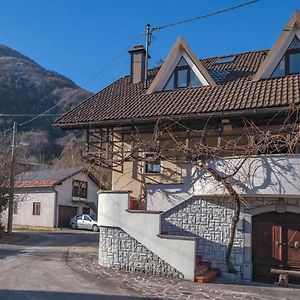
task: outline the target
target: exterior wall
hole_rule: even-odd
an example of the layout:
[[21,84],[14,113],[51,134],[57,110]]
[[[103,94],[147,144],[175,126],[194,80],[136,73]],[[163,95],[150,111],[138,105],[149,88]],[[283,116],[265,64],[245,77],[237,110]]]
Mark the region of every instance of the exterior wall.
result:
[[[81,172],[63,181],[61,185],[58,185],[54,188],[57,192],[57,201],[58,205],[75,206],[79,208],[78,213],[82,213],[82,208],[87,206],[86,202],[91,202],[97,204],[97,195],[98,189],[99,189],[97,185],[86,173],[82,172]],[[88,182],[88,186],[87,199],[82,201],[74,201],[74,199],[72,199],[72,184],[73,180],[87,181]]]
[[[161,174],[148,174],[144,172],[144,162],[136,161],[130,161],[128,162],[124,162],[123,167],[119,167],[117,172],[113,170],[112,177],[112,190],[118,190],[116,191],[124,190],[128,190],[132,191],[132,196],[136,198],[140,198],[144,194],[143,187],[148,183],[158,184],[161,183],[174,183],[181,182],[181,167],[173,163],[164,160],[161,164]],[[124,147],[125,151],[129,151],[131,149],[131,145],[127,143],[124,143]],[[151,135],[144,134],[143,137],[147,139],[151,138]],[[124,139],[129,140],[132,138],[129,136],[125,136]],[[140,155],[144,155],[141,152]]]
[[[233,213],[232,204],[227,201],[225,197],[207,197],[195,196],[185,202],[180,204],[162,215],[161,230],[171,235],[192,236],[197,238],[197,254],[202,256],[203,259],[212,262],[212,266],[220,268],[224,277],[228,276],[225,256],[229,235],[230,224]],[[289,210],[293,212],[300,212],[300,198],[287,199],[269,198],[257,197],[259,198],[251,198],[247,199],[248,208],[242,207],[241,219],[237,225],[236,236],[232,253],[232,262],[240,278],[252,280],[252,252],[251,247],[252,215],[272,211],[284,212]]]
[[[118,171],[113,171],[112,178],[112,190],[132,190],[132,197],[144,199],[149,187],[151,191],[147,194],[147,199],[153,200],[151,194],[153,194],[152,190],[159,189],[161,184],[183,184],[182,190],[188,192],[186,188],[190,188],[190,182],[195,179],[200,183],[197,177],[191,175],[187,179],[186,173],[191,173],[195,170],[190,170],[181,164],[176,164],[165,161],[162,162],[162,170],[161,174],[144,174],[144,163],[136,161],[128,161],[123,164],[123,168],[119,166]],[[258,172],[260,177],[256,181],[268,180],[273,178],[263,178],[264,173],[267,177],[274,166],[277,172],[281,173],[280,166],[289,167],[284,161],[279,161],[287,155],[264,155],[255,157],[256,162],[255,167],[260,167],[255,172],[257,176]],[[242,128],[228,128],[225,126],[222,135],[222,141],[225,145],[227,141],[239,139],[240,146],[250,143],[244,138],[240,138],[243,132]],[[176,146],[170,136],[166,134],[162,136],[163,141],[159,144],[162,150],[162,155],[168,157],[168,151],[176,153]],[[244,190],[248,193],[257,193],[264,194],[263,188],[258,191],[250,191],[253,186],[250,181],[256,178],[253,175],[243,187],[244,178],[236,176],[235,180],[241,183],[241,191]],[[215,130],[208,130],[205,139],[205,143],[210,147],[217,147],[218,135]],[[190,148],[203,138],[203,132],[193,131],[190,134]],[[229,157],[228,152],[220,150],[219,156],[224,156],[225,160],[233,162],[231,168],[240,160],[236,157]],[[185,144],[186,132],[174,132],[174,139],[181,143]],[[144,139],[142,143],[152,145],[151,138],[153,139],[153,134],[149,134],[139,133]],[[209,191],[207,187],[202,194],[213,194],[215,187],[211,183],[207,186],[212,190]],[[240,175],[247,173],[249,166],[253,171],[255,168],[250,166],[254,159],[250,159],[251,162],[244,168]],[[276,126],[269,127],[261,126],[261,130],[279,130],[280,126]],[[129,143],[124,143],[124,150],[129,153],[132,145]],[[220,168],[228,169],[229,165],[224,164],[220,159],[218,163],[222,162]],[[125,134],[124,139],[127,141],[133,138]],[[201,184],[207,185],[207,177]],[[275,161],[271,161],[269,157],[274,157]],[[225,191],[221,190],[217,194],[221,194]],[[173,206],[167,205],[166,210]],[[142,151],[138,155],[143,156]],[[290,169],[292,177],[293,169]],[[174,203],[180,203],[176,199]],[[171,188],[170,194],[174,193]],[[271,194],[278,192],[274,190]],[[145,146],[145,148],[150,148],[150,146]],[[178,186],[173,189],[178,190]],[[148,206],[148,210],[153,208]],[[298,165],[296,169],[300,169]],[[186,182],[189,186],[185,186]],[[177,195],[173,199],[178,198]]]
[[99,264],[106,267],[111,267],[128,271],[141,272],[148,274],[158,275],[175,278],[183,278],[183,274],[178,271],[156,255],[121,229],[113,227],[100,227],[99,250]]
[[[293,197],[300,196],[300,154],[295,155],[271,155],[252,157],[246,161],[240,171],[231,180],[237,191],[244,195],[279,196],[279,195]],[[182,173],[182,184],[147,184],[147,209],[154,210],[165,211],[186,200],[195,195],[223,195],[227,193],[222,186],[215,182],[209,175],[204,173],[196,168],[185,164]],[[215,162],[214,167],[222,173],[228,174],[232,173],[241,160],[240,158],[233,157]]]
[[[98,186],[86,173],[82,172],[63,181],[61,185],[58,185],[52,188],[50,187],[39,187],[18,189],[15,197],[18,202],[18,213],[13,215],[13,224],[18,226],[53,227],[57,227],[58,223],[58,205],[74,206],[78,208],[77,213],[82,213],[83,207],[88,207],[87,202],[91,202],[97,205],[97,196]],[[88,181],[88,190],[87,201],[72,201],[72,181],[76,180]],[[41,202],[41,211],[39,216],[33,215],[33,202]]]
[[[56,193],[53,189],[45,188],[33,189],[28,189],[20,190],[15,194],[15,198],[18,202],[18,207],[17,214],[13,214],[13,225],[21,226],[44,227],[55,227],[55,213]],[[40,215],[33,215],[33,202],[40,202]]]
[[[156,212],[154,213],[143,211],[128,211],[130,192],[119,191],[109,192],[108,191],[99,193],[98,212],[98,225],[104,227],[120,228],[125,232],[140,243],[146,248],[157,255],[162,260],[183,274],[185,279],[194,280],[195,264],[195,238],[177,238],[173,239],[160,237],[160,214]],[[115,244],[119,247],[123,246],[120,244]]]

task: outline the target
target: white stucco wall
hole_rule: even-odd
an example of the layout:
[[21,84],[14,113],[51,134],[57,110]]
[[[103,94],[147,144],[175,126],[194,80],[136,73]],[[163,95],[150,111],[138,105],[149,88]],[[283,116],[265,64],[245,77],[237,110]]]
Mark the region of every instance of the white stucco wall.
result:
[[87,197],[86,201],[93,202],[97,205],[98,198],[97,193],[99,188],[95,182],[85,173],[81,172],[69,178],[62,182],[62,184],[56,186],[55,189],[57,192],[57,197],[58,205],[62,205],[73,206],[79,207],[79,212],[77,213],[81,213],[82,207],[86,206],[83,200],[83,202],[76,202],[72,200],[72,184],[73,180],[87,181],[88,182],[88,186]]
[[[25,190],[21,193],[15,194],[15,199],[18,200],[18,213],[13,215],[13,224],[21,226],[54,227],[55,225],[55,200],[56,194],[54,190],[44,189],[38,189],[36,192],[31,189]],[[33,215],[33,202],[40,202],[40,215]]]
[[[18,213],[13,215],[13,224],[21,226],[51,227],[58,226],[58,206],[60,205],[73,206],[78,208],[77,213],[82,213],[83,207],[88,207],[85,201],[76,202],[72,200],[72,181],[75,180],[88,181],[88,190],[87,201],[95,203],[97,205],[97,197],[98,186],[86,173],[82,172],[67,179],[60,184],[52,188],[50,187],[39,187],[19,189],[15,194],[15,198],[19,200],[18,209]],[[41,211],[39,216],[33,215],[33,202],[41,202]]]
[[[241,194],[250,195],[261,195],[268,196],[277,195],[292,196],[290,197],[300,196],[300,155],[274,155],[270,156],[259,156],[250,158],[245,162],[240,170],[232,180],[236,188]],[[186,200],[195,195],[222,195],[227,193],[222,186],[214,181],[209,175],[204,173],[197,168],[186,165],[183,171],[183,180],[181,184],[147,184],[147,209],[152,210],[160,210],[165,211]],[[218,161],[215,165],[221,172],[225,170],[225,175],[234,171],[234,167],[238,165],[241,159],[237,158],[227,158],[222,161]]]
[[161,215],[156,213],[155,214],[139,212],[133,213],[127,212],[130,192],[123,192],[114,191],[112,192],[103,192],[99,193],[98,210],[98,222],[100,226],[115,227],[120,228],[147,248],[166,262],[183,274],[186,279],[194,280],[195,262],[195,257],[196,250],[195,245],[195,239],[183,239],[162,238],[157,235],[160,233],[160,225]]

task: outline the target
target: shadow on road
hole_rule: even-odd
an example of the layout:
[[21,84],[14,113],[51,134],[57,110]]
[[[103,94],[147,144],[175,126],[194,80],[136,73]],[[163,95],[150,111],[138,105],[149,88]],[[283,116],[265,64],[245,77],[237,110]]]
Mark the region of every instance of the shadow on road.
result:
[[19,246],[36,246],[43,247],[60,246],[93,245],[97,245],[99,240],[99,233],[91,232],[87,231],[71,230],[62,230],[60,231],[47,232],[45,231],[23,231],[22,233],[26,238],[19,240],[18,239],[9,241],[7,244]]
[[111,300],[118,299],[116,300],[141,299],[155,299],[153,298],[136,297],[130,296],[107,295],[101,294],[84,294],[80,293],[60,292],[41,291],[19,290],[0,290],[0,300],[37,300],[35,299],[42,300],[86,300],[84,299],[93,300],[97,300],[101,299],[106,300]]

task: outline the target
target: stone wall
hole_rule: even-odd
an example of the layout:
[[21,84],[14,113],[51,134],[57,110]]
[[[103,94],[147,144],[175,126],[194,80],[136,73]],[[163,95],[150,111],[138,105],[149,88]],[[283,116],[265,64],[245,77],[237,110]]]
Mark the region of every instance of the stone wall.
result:
[[99,256],[99,264],[105,267],[111,267],[121,269],[128,271],[141,272],[148,274],[158,275],[167,277],[178,278],[183,278],[183,274],[178,271],[156,255],[144,246],[121,229],[114,227],[107,227],[101,226],[100,229]]
[[[225,257],[230,231],[231,218],[233,214],[233,205],[226,198],[219,196],[215,197],[193,196],[188,200],[180,204],[168,211],[162,214],[161,225],[161,231],[169,235],[192,236],[197,238],[197,254],[202,256],[202,260],[207,260],[212,262],[212,266],[220,268],[224,276],[228,275]],[[300,207],[300,199],[260,197],[246,199],[248,207],[242,207],[241,211],[240,220],[237,226],[236,236],[232,253],[232,262],[240,278],[248,279],[252,279],[252,253],[251,249],[252,215],[254,209],[263,209],[260,213],[267,212],[273,205],[278,212],[285,212],[287,206]]]
[[[213,267],[218,267],[225,273],[227,269],[225,259],[226,247],[229,236],[229,225],[233,213],[232,204],[228,202],[220,197],[210,199],[197,197],[193,197],[187,201],[164,213],[162,217],[162,221],[161,225],[162,231],[172,235],[185,235],[197,237],[197,254],[202,256],[202,260],[208,260],[212,262]],[[232,254],[234,266],[239,273],[242,273],[242,269],[244,250],[244,233],[238,230],[237,232]]]

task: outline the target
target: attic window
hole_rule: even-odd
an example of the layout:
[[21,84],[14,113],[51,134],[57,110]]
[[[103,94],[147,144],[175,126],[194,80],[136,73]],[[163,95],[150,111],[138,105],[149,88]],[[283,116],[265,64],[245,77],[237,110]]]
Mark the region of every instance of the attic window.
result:
[[234,61],[236,57],[237,56],[232,55],[231,56],[227,56],[218,58],[217,63],[229,63]]
[[299,38],[295,37],[282,58],[276,67],[274,71],[271,76],[271,78],[276,78],[300,73],[300,43]]
[[171,90],[179,88],[192,87],[198,87],[202,86],[201,82],[200,81],[194,72],[186,61],[182,56],[176,67],[174,71],[170,77],[164,88],[164,90]]

